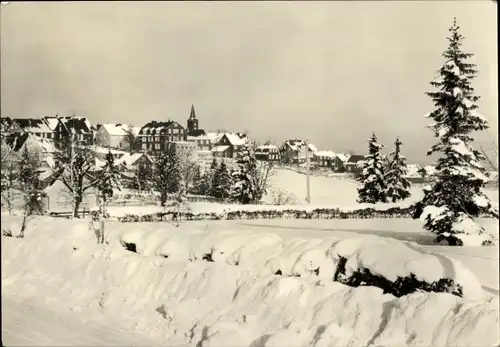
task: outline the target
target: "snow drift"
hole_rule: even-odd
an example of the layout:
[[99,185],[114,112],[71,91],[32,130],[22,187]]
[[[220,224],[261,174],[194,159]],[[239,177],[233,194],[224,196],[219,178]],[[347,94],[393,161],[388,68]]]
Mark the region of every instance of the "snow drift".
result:
[[[320,346],[337,345],[356,346],[476,345],[493,346],[498,344],[499,298],[483,300],[475,276],[458,263],[452,261],[446,266],[431,256],[414,251],[406,245],[392,240],[381,240],[377,237],[339,241],[334,239],[308,240],[296,238],[285,241],[276,235],[237,234],[230,230],[211,232],[196,229],[182,235],[169,225],[125,224],[108,224],[107,244],[97,244],[95,234],[89,232],[87,222],[52,219],[44,217],[31,220],[24,239],[2,236],[2,287],[4,295],[45,296],[48,303],[57,303],[69,310],[78,307],[115,317],[129,327],[146,331],[157,340],[170,345],[225,346]],[[411,271],[424,278],[435,279],[446,273],[464,286],[464,298],[446,293],[415,293],[398,298],[375,287],[352,287],[332,281],[337,255],[347,258],[346,273],[366,267],[377,273],[393,278]],[[124,243],[135,243],[137,254],[126,250]],[[274,275],[280,269],[283,276]]]

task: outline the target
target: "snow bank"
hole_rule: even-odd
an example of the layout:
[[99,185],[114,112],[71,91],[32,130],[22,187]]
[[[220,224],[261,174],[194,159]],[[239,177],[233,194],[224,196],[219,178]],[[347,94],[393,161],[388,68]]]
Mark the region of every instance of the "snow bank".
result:
[[[415,293],[398,298],[375,287],[353,288],[331,280],[331,275],[337,263],[334,256],[346,256],[352,270],[366,265],[388,276],[395,276],[406,271],[422,272],[419,276],[435,277],[449,270],[451,266],[441,266],[430,256],[414,251],[400,242],[374,237],[340,241],[333,239],[282,239],[275,235],[239,233],[227,228],[209,232],[201,229],[179,234],[176,228],[163,225],[109,224],[106,239],[109,244],[96,244],[94,234],[85,231],[85,222],[57,220],[50,222],[42,218],[31,223],[24,239],[2,237],[2,289],[5,294],[45,297],[48,303],[55,303],[68,310],[81,306],[120,320],[125,326],[145,331],[156,340],[168,345],[229,346],[327,346],[332,344],[350,346],[482,345],[493,346],[499,341],[498,327],[499,321],[498,299],[485,301],[471,294],[477,283],[473,276],[464,283],[464,298],[444,293]],[[452,262],[457,281],[465,280],[464,270],[456,262]],[[136,242],[138,254],[126,251],[122,242]],[[284,276],[271,274],[278,266]],[[210,252],[212,260],[200,260]],[[425,264],[417,265],[419,257],[425,260]],[[319,267],[319,276],[313,274]],[[401,269],[392,273],[394,267]]]

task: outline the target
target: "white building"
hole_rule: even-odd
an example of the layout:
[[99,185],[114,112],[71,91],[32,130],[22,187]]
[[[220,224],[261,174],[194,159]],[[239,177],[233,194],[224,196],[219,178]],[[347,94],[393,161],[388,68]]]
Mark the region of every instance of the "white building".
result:
[[101,125],[96,134],[96,144],[103,147],[112,148],[129,149],[130,144],[130,140],[138,135],[140,128],[125,124],[105,124]]

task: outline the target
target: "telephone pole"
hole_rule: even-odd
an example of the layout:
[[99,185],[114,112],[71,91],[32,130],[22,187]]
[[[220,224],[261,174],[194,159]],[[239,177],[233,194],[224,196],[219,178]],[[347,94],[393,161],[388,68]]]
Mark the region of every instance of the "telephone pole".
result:
[[307,185],[307,203],[309,203],[311,202],[310,191],[310,175],[309,154],[308,141],[307,137],[305,141],[306,159],[306,167]]

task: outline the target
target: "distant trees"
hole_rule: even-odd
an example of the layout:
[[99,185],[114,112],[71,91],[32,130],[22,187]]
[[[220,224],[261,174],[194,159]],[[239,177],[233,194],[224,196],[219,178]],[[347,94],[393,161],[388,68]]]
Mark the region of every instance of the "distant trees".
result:
[[485,233],[483,228],[474,222],[474,217],[486,211],[498,217],[498,213],[482,190],[488,180],[487,172],[480,162],[486,158],[479,151],[472,148],[473,139],[470,133],[484,130],[489,127],[487,120],[477,112],[479,96],[474,95],[474,90],[471,83],[477,74],[476,65],[466,61],[474,55],[461,50],[464,37],[459,33],[459,28],[455,19],[450,29],[449,46],[443,54],[446,61],[439,71],[439,77],[430,83],[437,90],[425,93],[434,101],[434,110],[427,116],[434,121],[429,127],[433,130],[437,141],[428,152],[428,155],[441,152],[442,156],[437,161],[435,179],[424,191],[424,198],[419,202],[414,218],[422,217],[425,221],[424,228],[438,234],[438,241],[445,240],[450,244],[462,245],[473,239],[480,240],[482,244],[492,243],[492,236]]

